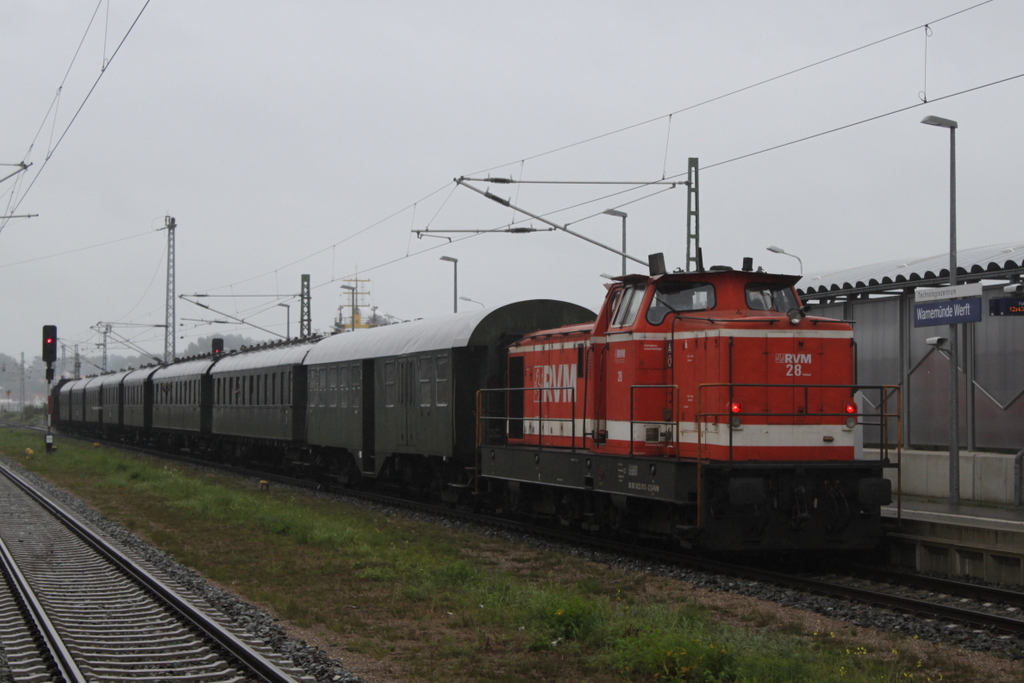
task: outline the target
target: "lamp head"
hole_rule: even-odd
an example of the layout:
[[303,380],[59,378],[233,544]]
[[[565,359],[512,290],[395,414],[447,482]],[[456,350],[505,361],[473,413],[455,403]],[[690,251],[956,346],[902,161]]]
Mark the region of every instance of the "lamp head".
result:
[[958,125],[956,121],[935,116],[927,116],[920,122],[924,124],[952,129],[956,129]]

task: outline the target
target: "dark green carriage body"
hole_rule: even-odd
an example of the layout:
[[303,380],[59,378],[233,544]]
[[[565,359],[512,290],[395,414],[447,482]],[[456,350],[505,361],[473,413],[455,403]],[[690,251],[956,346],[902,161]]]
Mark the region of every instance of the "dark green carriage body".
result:
[[159,368],[152,374],[153,396],[153,428],[157,430],[175,431],[191,435],[207,435],[211,434],[212,410],[212,383],[209,373],[210,368],[215,361],[210,358],[181,362]]
[[550,300],[531,300],[494,308],[393,325],[333,336],[318,343],[305,359],[309,377],[309,400],[307,410],[307,441],[311,446],[341,449],[360,459],[363,472],[378,472],[387,457],[397,454],[443,457],[467,463],[474,461],[476,427],[475,404],[478,389],[505,386],[506,346],[530,331],[590,321],[595,314],[579,305]]
[[312,345],[305,345],[263,349],[230,355],[219,359],[210,372],[213,388],[212,431],[214,435],[244,438],[251,441],[302,442],[305,436],[306,404],[305,367],[301,364]]

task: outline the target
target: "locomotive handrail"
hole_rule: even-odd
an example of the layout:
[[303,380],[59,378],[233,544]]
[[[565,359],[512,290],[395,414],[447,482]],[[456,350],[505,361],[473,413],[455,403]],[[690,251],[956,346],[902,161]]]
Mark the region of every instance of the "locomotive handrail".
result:
[[[519,387],[480,389],[477,393],[477,451],[487,438],[486,423],[502,421],[509,423],[520,422],[523,427],[523,442],[529,444],[525,427],[528,420],[537,420],[538,430],[536,436],[537,445],[541,446],[545,422],[570,423],[570,451],[575,452],[577,448],[576,419],[576,388],[571,386],[560,387]],[[537,416],[524,415],[515,417],[509,415],[509,397],[514,392],[523,392],[525,397],[525,392],[539,392],[539,400],[535,401],[538,406]],[[504,408],[502,415],[489,415],[483,401],[485,394],[504,396]],[[565,403],[571,406],[572,416],[568,418],[544,417],[544,405]],[[545,401],[546,392],[567,392],[568,396],[567,401]],[[505,443],[508,443],[508,427],[502,430]]]
[[[630,407],[629,456],[635,455],[634,448],[634,428],[636,424],[641,423],[651,425],[664,425],[671,427],[671,443],[678,441],[678,422],[671,418],[674,414],[674,406],[678,404],[678,386],[674,384],[654,384],[652,385],[630,385]],[[670,419],[661,421],[651,420],[635,420],[635,408],[636,400],[635,393],[636,389],[672,389],[672,398],[671,407],[668,413]]]
[[[855,417],[858,425],[876,426],[880,429],[879,460],[889,460],[889,424],[891,419],[895,419],[896,425],[895,451],[896,459],[895,464],[897,484],[897,524],[901,524],[902,510],[902,432],[901,389],[900,385],[823,384],[733,383],[732,382],[699,384],[697,388],[697,405],[695,418],[697,434],[697,525],[702,525],[703,507],[704,428],[708,418],[716,418],[710,424],[719,425],[718,417],[735,415],[729,410],[728,403],[724,412],[705,412],[702,406],[706,390],[717,388],[728,390],[729,404],[733,402],[735,388],[803,389],[805,413],[764,413],[741,411],[742,415],[761,417],[767,416],[780,417]],[[857,413],[806,412],[809,404],[807,400],[809,389],[850,390],[851,398],[861,391],[880,391],[877,412],[862,411],[859,406]],[[726,420],[730,430],[728,460],[733,461],[732,425]],[[894,413],[889,411],[889,401],[894,399],[895,407]],[[877,418],[878,422],[865,422],[861,418]]]

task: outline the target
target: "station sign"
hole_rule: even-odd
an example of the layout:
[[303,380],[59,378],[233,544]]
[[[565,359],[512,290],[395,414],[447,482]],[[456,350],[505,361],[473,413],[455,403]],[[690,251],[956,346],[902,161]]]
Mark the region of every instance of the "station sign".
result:
[[922,327],[980,322],[982,313],[981,297],[967,299],[914,304],[914,328]]
[[982,287],[981,283],[968,284],[929,288],[919,288],[915,289],[915,302],[923,302],[958,299],[973,298],[982,296]]
[[1008,298],[994,298],[989,300],[989,316],[1015,316],[1024,315],[1024,298],[1006,297]]

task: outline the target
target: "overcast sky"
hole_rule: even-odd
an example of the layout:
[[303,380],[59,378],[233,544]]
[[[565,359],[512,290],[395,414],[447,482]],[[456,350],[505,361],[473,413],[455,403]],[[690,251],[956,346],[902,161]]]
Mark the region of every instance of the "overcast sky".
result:
[[[298,331],[300,274],[311,275],[313,330],[327,331],[347,295],[339,285],[358,275],[363,303],[402,319],[437,316],[453,309],[453,264],[439,257],[458,258],[458,294],[492,306],[529,298],[565,299],[596,309],[603,299],[602,273],[619,273],[620,257],[564,232],[471,235],[468,231],[501,229],[524,217],[452,182],[463,174],[549,181],[650,181],[685,178],[688,157],[700,159],[700,224],[705,263],[738,266],[745,255],[770,271],[797,272],[797,260],[765,251],[772,243],[800,257],[808,273],[948,250],[949,133],[918,122],[929,114],[957,120],[958,239],[962,248],[1021,240],[1024,78],[982,87],[1024,73],[1024,2],[999,0],[974,8],[970,0],[575,2],[299,2],[152,0],[75,1],[5,0],[0,9],[0,164],[32,163],[27,171],[0,183],[0,214],[39,214],[0,222],[0,352],[38,356],[42,324],[57,324],[61,341],[94,351],[99,321],[158,355],[164,350],[162,329],[165,314],[166,216],[175,217],[177,293],[220,295],[202,300],[221,311],[284,335],[288,303],[293,335]],[[522,184],[488,186],[496,194],[607,245],[621,244],[621,220],[600,212],[615,207],[627,212],[628,252],[641,259],[663,251],[670,269],[685,266],[686,187]],[[269,334],[240,326],[192,322],[225,318],[178,299],[178,349],[209,333]],[[720,99],[716,98],[878,41],[875,45]],[[412,230],[456,231],[417,239]],[[18,169],[0,165],[0,178]]]

